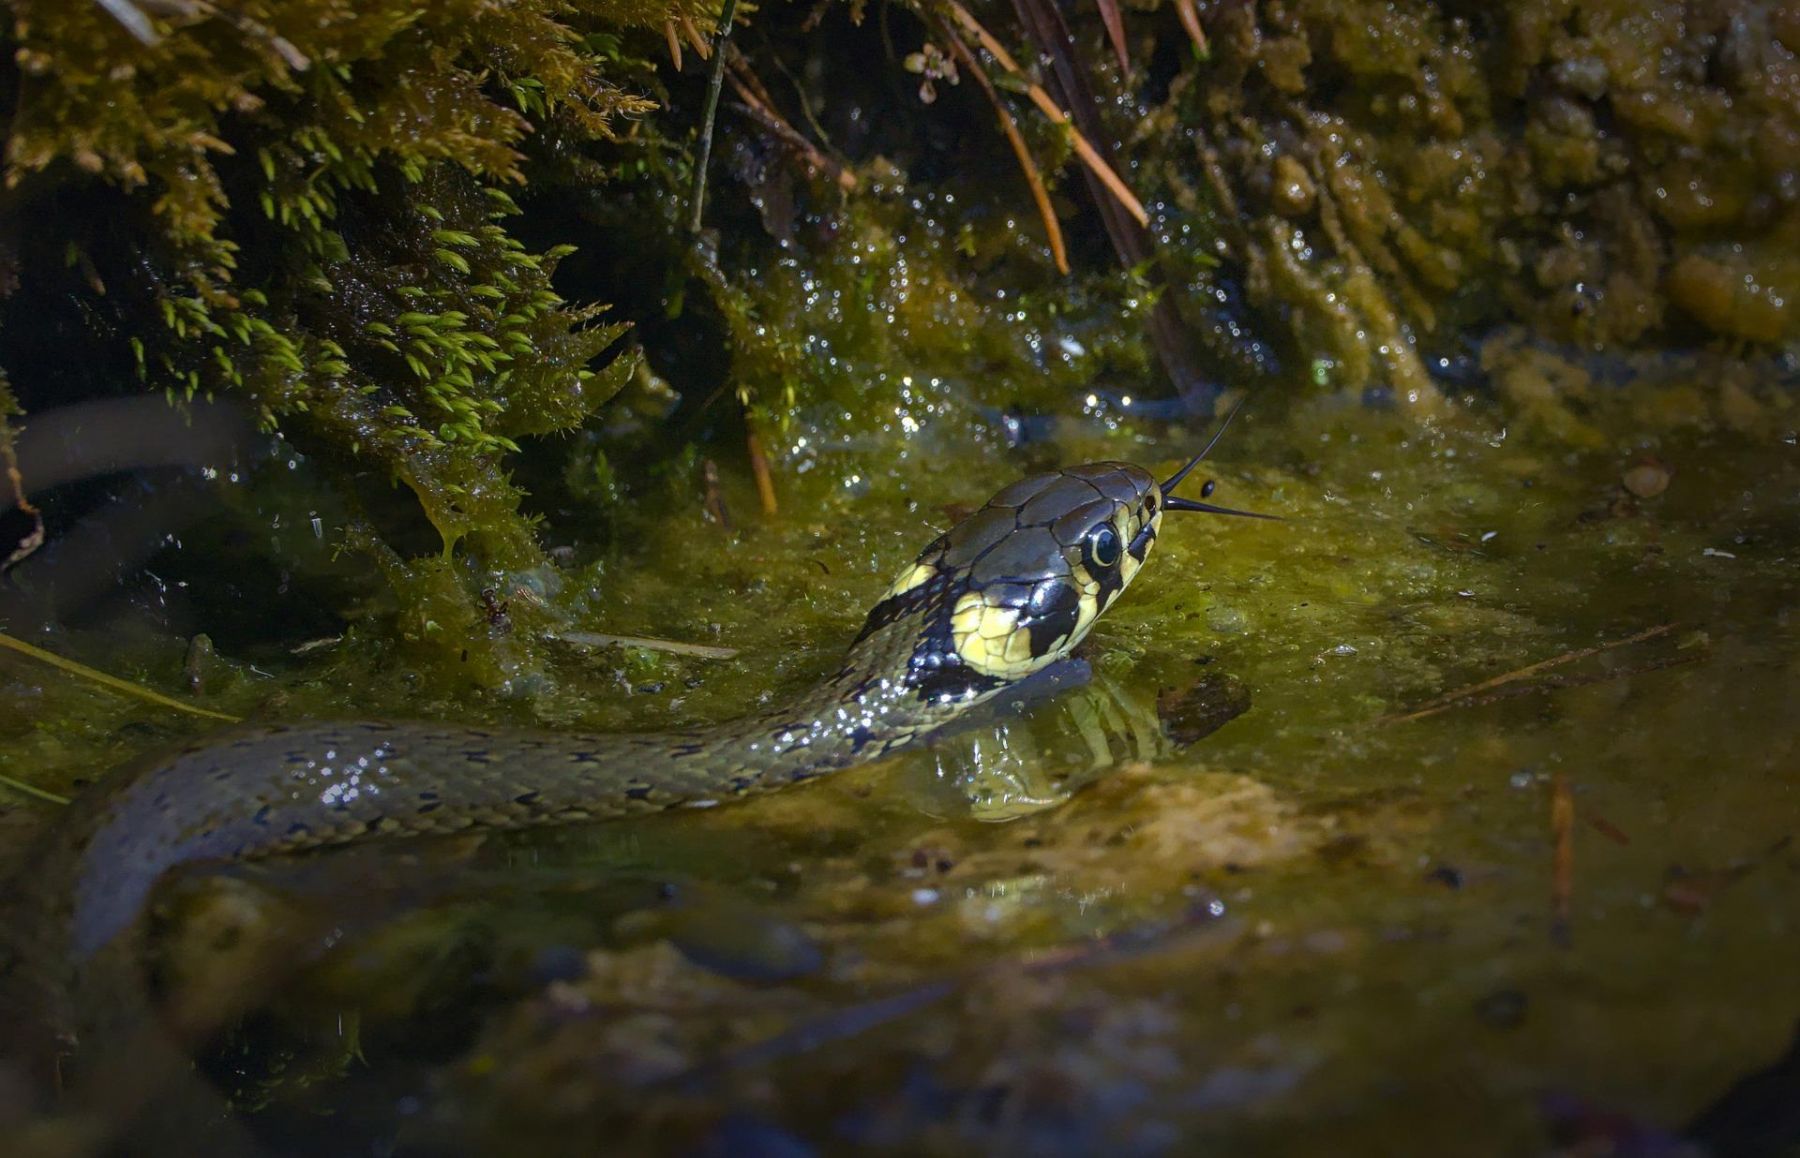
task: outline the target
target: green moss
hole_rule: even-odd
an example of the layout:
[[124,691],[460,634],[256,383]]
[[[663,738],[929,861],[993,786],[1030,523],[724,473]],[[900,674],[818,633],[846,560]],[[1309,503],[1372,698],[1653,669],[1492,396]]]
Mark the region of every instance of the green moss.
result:
[[[621,54],[617,32],[704,10],[684,2],[577,5],[545,0],[509,4],[296,1],[236,6],[232,15],[169,21],[154,45],[143,45],[98,4],[16,4],[6,45],[19,75],[8,111],[9,213],[27,221],[77,190],[129,223],[123,230],[69,223],[65,265],[94,272],[82,289],[123,313],[131,362],[142,385],[176,395],[219,394],[247,399],[264,421],[364,473],[372,467],[410,488],[449,552],[466,546],[479,570],[533,566],[542,557],[505,461],[522,438],[571,429],[591,417],[629,375],[634,355],[599,361],[625,327],[595,322],[605,307],[568,305],[550,284],[563,248],[531,253],[506,228],[517,207],[504,189],[525,182],[524,141],[544,129],[574,140],[602,140],[653,105],[612,81],[644,67]],[[477,592],[410,575],[414,564],[384,559],[395,582],[423,600],[426,620],[470,615]]]

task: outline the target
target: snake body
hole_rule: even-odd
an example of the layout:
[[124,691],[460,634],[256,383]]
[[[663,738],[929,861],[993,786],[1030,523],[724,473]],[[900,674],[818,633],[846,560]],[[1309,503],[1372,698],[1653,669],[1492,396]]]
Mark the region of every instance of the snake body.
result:
[[137,968],[140,912],[157,881],[179,866],[231,862],[374,839],[591,821],[715,804],[784,787],[894,752],[1069,654],[1134,576],[1154,543],[1165,507],[1182,510],[1150,473],[1127,463],[1105,462],[1034,475],[1000,491],[981,509],[930,544],[879,599],[837,671],[779,710],[715,726],[671,733],[611,735],[479,729],[427,723],[312,723],[239,729],[114,775],[76,802],[32,857],[0,936],[0,990],[18,1019],[49,1028],[79,1049],[106,1032],[95,1011],[119,1006],[114,990]]

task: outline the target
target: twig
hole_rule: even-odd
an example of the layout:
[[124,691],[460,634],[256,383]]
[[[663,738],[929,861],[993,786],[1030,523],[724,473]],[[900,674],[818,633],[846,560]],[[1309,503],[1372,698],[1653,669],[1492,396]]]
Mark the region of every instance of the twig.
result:
[[[830,155],[799,132],[777,112],[775,99],[740,51],[732,48],[730,55],[728,78],[749,107],[746,111],[804,154],[815,167],[828,173],[847,191],[857,188],[858,180],[846,163]],[[794,87],[807,123],[827,148],[831,147],[829,138],[812,113],[800,84],[781,64],[777,55],[775,62]]]
[[[805,88],[782,61],[779,53],[770,53],[770,59],[775,67],[789,82],[793,88],[800,105],[801,112],[807,123],[826,149],[835,149],[830,137],[814,114]],[[734,50],[734,63],[743,63],[741,55]]]
[[1052,122],[1067,127],[1075,153],[1141,227],[1148,227],[1149,217],[1143,206],[1115,171],[1105,162],[1087,139],[1074,125],[1068,113],[1056,104],[1044,89],[1026,75],[1011,55],[957,0],[948,0],[947,7],[962,27],[979,41],[984,48],[1006,72],[1026,80],[1026,94]]
[[600,633],[569,629],[551,631],[552,638],[578,646],[599,647],[629,647],[708,659],[729,660],[739,655],[738,649],[689,643],[654,638]]
[[844,166],[826,155],[776,113],[734,70],[727,78],[743,103],[735,107],[802,154],[811,166],[830,175],[843,190],[854,190],[858,184],[857,176]]
[[728,65],[730,79],[739,82],[739,92],[744,87],[748,87],[762,105],[772,111],[775,104],[774,98],[755,71],[751,68],[743,53],[734,48],[729,52]]
[[1436,698],[1420,706],[1431,706],[1466,697],[1508,683],[1517,681],[1553,667],[1560,666],[1609,650],[1631,645],[1664,635],[1678,627],[1677,623],[1666,623],[1640,632],[1620,640],[1567,652]]
[[1062,232],[1047,191],[1025,141],[1010,113],[971,50],[948,24],[943,24],[940,29],[953,52],[984,91],[994,108],[1001,128],[1009,143],[1026,180],[1043,223],[1055,265],[1059,273],[1067,275],[1070,271]]
[[1550,933],[1553,944],[1566,948],[1571,942],[1570,914],[1573,888],[1575,807],[1572,791],[1566,776],[1557,772],[1552,781],[1550,821],[1553,843],[1552,866],[1552,915]]
[[0,646],[121,693],[185,713],[230,722],[240,722],[241,718],[204,708],[172,698],[33,646],[6,634],[0,632]]
[[715,43],[696,161],[690,208],[689,228],[691,233],[699,234],[702,227],[707,175],[717,110],[725,71],[727,55],[726,50],[734,19],[737,0],[724,0],[720,24]]
[[[1679,625],[1675,623],[1665,623],[1616,641],[1564,653],[1470,686],[1437,696],[1403,713],[1386,716],[1376,720],[1377,724],[1392,724],[1405,722],[1435,714],[1455,705],[1458,701],[1469,700],[1485,691],[1524,679],[1546,670],[1611,650],[1646,641],[1669,633]],[[1526,690],[1555,686],[1577,686],[1573,684],[1547,683]],[[1612,674],[1602,678],[1614,678],[1621,674],[1633,674],[1638,670],[1655,670],[1650,668]],[[1478,702],[1491,702],[1495,697]]]

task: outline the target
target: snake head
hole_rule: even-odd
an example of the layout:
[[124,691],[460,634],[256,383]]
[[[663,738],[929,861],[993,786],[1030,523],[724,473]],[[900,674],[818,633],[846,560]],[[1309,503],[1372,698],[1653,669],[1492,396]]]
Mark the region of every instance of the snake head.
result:
[[1168,509],[1260,518],[1274,517],[1175,496],[1171,492],[1212,451],[1238,411],[1234,407],[1201,451],[1163,483],[1143,468],[1117,461],[1097,462],[1029,476],[999,491],[978,511],[926,547],[871,611],[853,651],[871,637],[895,634],[911,647],[905,681],[921,698],[946,702],[976,700],[1024,679],[1067,657],[1143,567]]
[[1029,476],[999,491],[982,508],[930,544],[895,581],[871,612],[858,643],[897,624],[914,634],[907,681],[922,697],[949,700],[971,699],[999,690],[1067,657],[1139,571],[1154,544],[1166,503],[1162,487],[1147,470],[1123,462],[1098,462]]

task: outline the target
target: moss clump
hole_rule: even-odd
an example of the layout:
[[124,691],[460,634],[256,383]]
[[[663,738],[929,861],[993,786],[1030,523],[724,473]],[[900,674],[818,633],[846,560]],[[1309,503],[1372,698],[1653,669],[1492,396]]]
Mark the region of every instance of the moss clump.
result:
[[1793,94],[1800,23],[1772,6],[1736,1],[1705,8],[1630,0],[1543,0],[1481,15],[1430,3],[1375,4],[1290,0],[1282,4],[1218,7],[1207,24],[1214,55],[1176,81],[1170,129],[1195,131],[1202,176],[1182,165],[1186,206],[1213,215],[1234,246],[1253,303],[1329,381],[1430,391],[1426,355],[1454,349],[1468,331],[1521,322],[1539,337],[1591,349],[1683,346],[1715,338],[1781,345],[1800,338],[1792,308],[1794,208],[1784,192],[1800,152],[1800,107]]
[[[467,0],[425,6],[391,0],[271,0],[164,22],[147,45],[98,4],[15,3],[6,33],[6,195],[3,208],[14,289],[3,305],[12,369],[44,379],[25,395],[38,408],[102,388],[125,366],[148,389],[236,396],[310,450],[380,471],[410,487],[449,553],[462,544],[479,571],[531,566],[542,559],[504,460],[522,437],[570,429],[588,419],[630,373],[631,357],[600,361],[625,328],[593,322],[604,306],[571,307],[550,285],[562,248],[532,253],[507,230],[517,208],[505,189],[525,183],[525,142],[536,132],[574,143],[609,139],[621,122],[653,106],[632,90],[646,66],[621,52],[619,32],[707,14],[691,0],[588,4],[535,0],[503,5]],[[92,342],[69,364],[31,345],[34,327]],[[45,326],[32,312],[49,300],[77,300],[76,315]],[[459,619],[445,600],[473,606],[476,591],[438,589],[436,613]]]

